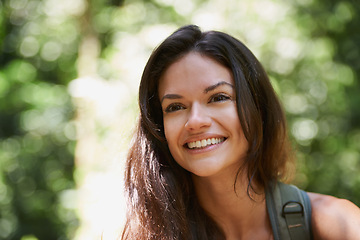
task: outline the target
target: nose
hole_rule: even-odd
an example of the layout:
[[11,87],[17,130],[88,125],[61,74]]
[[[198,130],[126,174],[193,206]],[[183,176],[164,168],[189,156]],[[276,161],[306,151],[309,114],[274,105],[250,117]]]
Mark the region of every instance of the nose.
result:
[[196,103],[194,103],[191,108],[185,127],[188,131],[192,131],[201,130],[210,126],[211,124],[211,117],[210,117],[208,112],[205,108],[205,107],[200,104]]

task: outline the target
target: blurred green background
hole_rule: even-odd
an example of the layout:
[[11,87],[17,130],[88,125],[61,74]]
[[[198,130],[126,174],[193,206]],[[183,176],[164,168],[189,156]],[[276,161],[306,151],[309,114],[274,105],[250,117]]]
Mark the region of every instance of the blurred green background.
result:
[[[90,191],[95,195],[105,186],[101,184],[92,189],[94,179],[103,179],[110,167],[108,163],[122,165],[137,112],[136,97],[139,79],[146,60],[154,47],[179,26],[191,23],[197,24],[204,30],[216,29],[227,32],[243,41],[261,61],[268,72],[275,88],[283,102],[289,123],[289,131],[297,152],[297,172],[294,183],[308,191],[313,191],[349,199],[360,206],[360,90],[359,86],[360,66],[360,5],[357,0],[340,1],[336,0],[225,0],[127,0],[2,0],[0,6],[0,239],[43,240],[64,239],[99,239],[102,229],[90,236],[85,234],[97,221],[106,223],[107,215],[88,217],[89,211],[82,207],[89,203],[86,193]],[[102,192],[99,196],[121,195],[118,178],[110,178],[109,192]],[[124,205],[114,198],[112,202],[102,202],[100,197],[95,201],[109,206]]]

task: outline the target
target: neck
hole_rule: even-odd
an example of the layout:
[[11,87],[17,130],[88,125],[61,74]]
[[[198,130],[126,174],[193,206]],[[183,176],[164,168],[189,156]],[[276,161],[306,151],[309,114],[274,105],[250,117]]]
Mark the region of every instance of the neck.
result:
[[255,233],[260,235],[256,235],[255,239],[267,239],[263,236],[269,236],[271,229],[270,223],[268,219],[265,200],[265,195],[261,193],[264,192],[262,188],[254,183],[254,188],[257,193],[250,189],[249,196],[248,193],[248,181],[245,174],[239,174],[235,187],[234,188],[235,173],[234,175],[212,177],[202,178],[204,177],[193,176],[193,180],[197,196],[200,204],[207,213],[211,216],[224,232],[227,239],[246,239],[249,237],[253,238]]

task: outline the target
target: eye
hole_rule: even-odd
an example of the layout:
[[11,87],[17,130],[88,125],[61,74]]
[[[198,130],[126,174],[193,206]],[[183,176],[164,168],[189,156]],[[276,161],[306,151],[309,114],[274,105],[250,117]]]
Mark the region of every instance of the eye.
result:
[[226,101],[231,99],[232,98],[228,95],[223,93],[220,93],[216,94],[212,96],[211,97],[209,101],[210,102],[221,102]]
[[165,113],[169,113],[178,111],[186,108],[181,104],[177,103],[173,103],[171,104],[164,109]]

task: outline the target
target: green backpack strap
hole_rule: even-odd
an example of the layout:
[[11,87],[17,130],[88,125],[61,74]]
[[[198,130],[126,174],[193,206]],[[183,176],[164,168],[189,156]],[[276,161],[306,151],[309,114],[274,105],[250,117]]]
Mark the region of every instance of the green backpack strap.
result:
[[278,182],[277,184],[271,184],[269,188],[266,191],[266,203],[268,212],[272,227],[274,238],[274,240],[285,240],[289,239],[294,240],[308,240],[312,239],[311,226],[311,206],[309,198],[306,192],[303,191],[294,186]]

